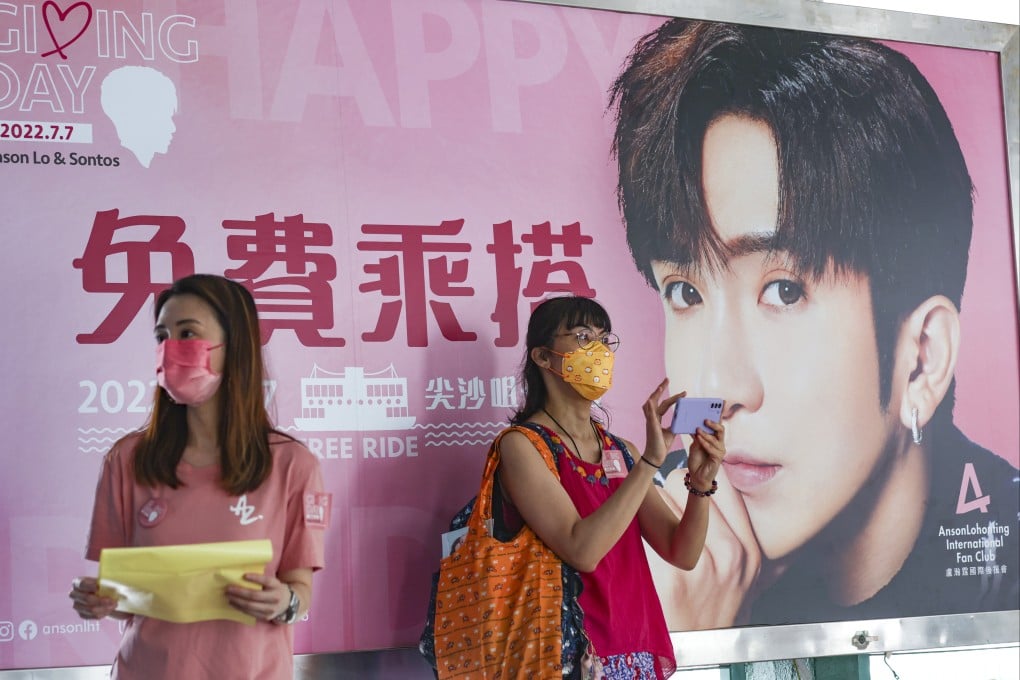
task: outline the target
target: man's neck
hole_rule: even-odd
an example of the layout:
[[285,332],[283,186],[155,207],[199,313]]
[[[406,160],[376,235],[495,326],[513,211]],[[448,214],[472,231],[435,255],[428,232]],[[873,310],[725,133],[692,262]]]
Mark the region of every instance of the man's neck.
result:
[[828,573],[829,594],[832,601],[842,606],[853,606],[870,599],[889,583],[900,571],[913,549],[922,528],[930,487],[930,470],[926,453],[920,446],[908,444],[906,450],[891,454],[889,465],[875,472],[869,483],[882,485],[872,494],[862,494],[857,503],[860,507],[851,507],[843,512],[837,532],[836,550],[830,552],[825,567]]

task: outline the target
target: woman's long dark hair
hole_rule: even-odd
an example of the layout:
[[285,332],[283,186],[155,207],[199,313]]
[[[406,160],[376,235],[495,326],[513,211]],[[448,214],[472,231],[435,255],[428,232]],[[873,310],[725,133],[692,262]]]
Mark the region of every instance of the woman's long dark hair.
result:
[[548,395],[542,376],[542,369],[530,358],[533,348],[549,347],[557,330],[563,328],[571,329],[577,326],[585,326],[595,329],[600,329],[607,333],[611,332],[611,324],[607,311],[593,299],[576,296],[548,298],[534,308],[529,319],[524,357],[521,372],[524,400],[523,406],[510,418],[511,424],[517,425],[527,421],[536,413],[544,408]]
[[[196,274],[178,280],[158,296],[155,307],[156,320],[167,301],[178,295],[194,295],[210,306],[224,331],[225,360],[222,383],[219,388],[220,413],[217,437],[220,450],[221,484],[233,496],[257,489],[271,472],[273,465],[268,436],[274,431],[264,404],[264,371],[259,323],[254,298],[243,285],[220,276]],[[181,485],[176,470],[187,444],[188,432],[185,405],[174,403],[164,389],[157,389],[151,416],[136,450],[134,465],[135,480],[140,484],[153,487],[162,484],[175,489]]]

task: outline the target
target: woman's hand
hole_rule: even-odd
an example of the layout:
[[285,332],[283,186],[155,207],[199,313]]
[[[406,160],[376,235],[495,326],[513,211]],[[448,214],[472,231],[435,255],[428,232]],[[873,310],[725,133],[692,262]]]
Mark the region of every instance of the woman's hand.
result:
[[[704,549],[696,566],[688,571],[678,569],[651,551],[647,551],[652,574],[670,630],[696,630],[729,627],[747,623],[750,607],[761,585],[762,556],[741,496],[728,484],[724,474],[719,481],[719,491],[709,499],[695,499],[710,504],[710,513]],[[680,469],[669,475],[661,492],[663,498],[678,516],[682,516],[690,496],[684,485],[684,470]],[[695,488],[710,489],[713,474],[704,485],[702,477],[695,478],[694,470],[690,470]],[[712,465],[710,455],[704,465]]]
[[73,580],[69,597],[74,601],[73,608],[82,619],[102,619],[112,614],[116,608],[117,602],[114,598],[99,595],[99,586],[97,578],[87,577],[81,577]]
[[286,610],[290,602],[290,589],[287,584],[274,576],[268,576],[257,573],[244,573],[245,580],[258,584],[262,588],[250,589],[242,586],[234,585],[227,586],[226,591],[227,599],[232,606],[240,611],[250,615],[258,620],[271,621]]
[[709,491],[712,487],[712,482],[716,480],[717,475],[726,452],[724,440],[725,434],[725,426],[720,422],[705,420],[705,427],[699,427],[693,437],[692,443],[688,451],[688,468],[691,478],[691,486],[700,491]]
[[686,395],[686,391],[663,399],[663,395],[668,393],[668,377],[659,384],[643,405],[643,410],[646,420],[646,440],[645,447],[642,457],[657,467],[662,464],[673,443],[675,436],[670,429],[662,427],[662,419],[664,415],[675,403],[679,399]]

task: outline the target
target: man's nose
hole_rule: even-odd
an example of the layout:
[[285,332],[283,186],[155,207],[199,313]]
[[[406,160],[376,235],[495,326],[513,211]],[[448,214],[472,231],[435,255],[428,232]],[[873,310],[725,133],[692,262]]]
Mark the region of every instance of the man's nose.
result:
[[757,364],[753,335],[741,315],[730,310],[722,310],[712,320],[711,329],[703,356],[703,364],[700,371],[700,393],[706,396],[718,396],[725,399],[724,420],[741,411],[757,411],[763,400],[763,389]]

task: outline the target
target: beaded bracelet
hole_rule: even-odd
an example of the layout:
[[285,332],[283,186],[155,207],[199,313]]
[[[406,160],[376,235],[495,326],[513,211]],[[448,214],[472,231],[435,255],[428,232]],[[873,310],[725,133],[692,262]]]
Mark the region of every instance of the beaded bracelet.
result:
[[708,497],[716,493],[718,486],[717,482],[713,479],[711,489],[706,491],[701,491],[694,487],[691,482],[691,477],[690,473],[686,473],[684,480],[684,485],[689,492],[700,497]]
[[660,470],[661,465],[656,465],[652,463],[647,459],[643,457],[639,459],[645,463],[657,470]]

